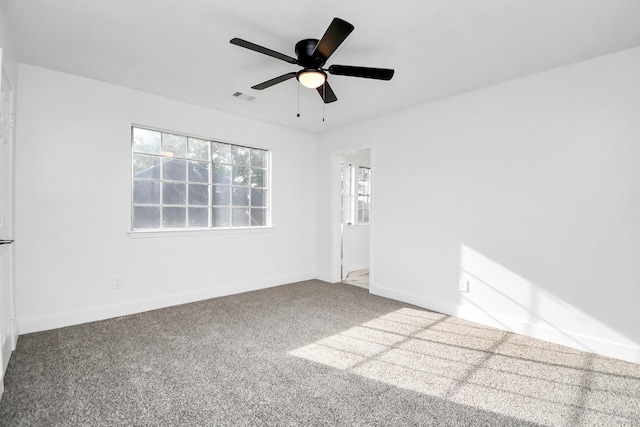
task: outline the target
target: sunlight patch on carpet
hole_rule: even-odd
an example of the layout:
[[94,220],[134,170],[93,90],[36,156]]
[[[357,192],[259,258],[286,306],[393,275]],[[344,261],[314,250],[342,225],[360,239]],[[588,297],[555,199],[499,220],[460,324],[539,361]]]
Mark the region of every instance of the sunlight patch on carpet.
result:
[[[521,336],[438,313],[409,308],[403,308],[288,352],[293,356],[341,370],[395,387],[416,392],[527,421],[541,421],[551,424],[578,423],[587,416],[607,423],[618,424],[637,420],[632,410],[627,414],[630,418],[623,417],[600,404],[609,395],[619,398],[619,390],[592,390],[591,385],[598,377],[612,375],[606,371],[593,371],[594,361],[601,356],[525,337],[528,344],[523,352]],[[614,378],[614,380],[640,382],[638,378]],[[634,398],[629,395],[629,404],[633,405]]]

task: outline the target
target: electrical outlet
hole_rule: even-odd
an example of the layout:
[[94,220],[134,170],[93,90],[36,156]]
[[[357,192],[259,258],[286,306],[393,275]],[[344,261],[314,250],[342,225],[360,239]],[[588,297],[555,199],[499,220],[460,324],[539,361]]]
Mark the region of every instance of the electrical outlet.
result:
[[114,290],[118,290],[122,289],[122,282],[120,277],[114,277],[112,285],[112,287]]
[[462,292],[469,292],[469,283],[468,279],[460,279],[459,282],[459,291]]

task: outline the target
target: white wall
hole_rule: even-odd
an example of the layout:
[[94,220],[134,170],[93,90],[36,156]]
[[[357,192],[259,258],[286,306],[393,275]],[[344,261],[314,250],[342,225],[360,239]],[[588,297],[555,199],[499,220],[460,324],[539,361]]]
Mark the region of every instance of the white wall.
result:
[[[637,312],[640,299],[640,119],[640,49],[633,49],[461,95],[324,135],[318,146],[318,270],[329,275],[331,240],[331,189],[319,185],[330,178],[332,153],[368,142],[374,147],[373,165],[375,177],[371,292],[536,337],[640,363],[640,319]],[[461,294],[457,289],[461,278],[469,280],[470,292]]]
[[[92,80],[21,64],[18,132],[16,208],[18,318],[21,333],[52,328],[311,278],[315,277],[315,192],[315,171],[307,159],[314,157],[317,137],[224,113]],[[130,236],[131,164],[130,129],[133,123],[272,150],[273,230],[245,232],[215,232],[204,235],[189,235],[136,238]],[[112,290],[113,276],[121,277],[122,290]]]

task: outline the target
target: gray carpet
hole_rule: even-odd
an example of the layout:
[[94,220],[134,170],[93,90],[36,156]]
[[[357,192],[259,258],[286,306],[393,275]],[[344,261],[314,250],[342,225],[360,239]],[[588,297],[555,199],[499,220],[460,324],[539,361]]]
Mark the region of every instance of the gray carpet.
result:
[[221,425],[278,426],[293,425],[382,425],[458,426],[463,425],[640,425],[640,365],[619,361],[500,331],[369,294],[364,288],[310,281],[87,324],[21,336],[5,377],[5,393],[0,404],[0,426],[132,425],[136,426]]

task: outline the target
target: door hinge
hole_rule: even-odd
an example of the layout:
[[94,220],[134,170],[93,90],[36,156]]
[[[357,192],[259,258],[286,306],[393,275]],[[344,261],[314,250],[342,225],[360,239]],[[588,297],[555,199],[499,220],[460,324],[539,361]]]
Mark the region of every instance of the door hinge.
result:
[[9,125],[10,127],[14,127],[15,125],[15,114],[11,114],[10,117],[9,121]]

